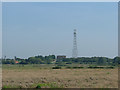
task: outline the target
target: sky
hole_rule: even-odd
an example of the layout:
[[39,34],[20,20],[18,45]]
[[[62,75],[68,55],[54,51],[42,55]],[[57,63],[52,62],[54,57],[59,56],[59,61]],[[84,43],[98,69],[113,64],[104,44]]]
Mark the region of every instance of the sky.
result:
[[4,2],[2,8],[2,18],[3,16],[2,22],[3,26],[2,31],[2,42],[3,56],[5,56],[8,58],[14,58],[14,56],[16,56],[22,58],[26,58],[38,55],[53,55],[51,54],[58,55],[65,55],[68,57],[72,57],[73,41],[73,30],[77,28],[77,41],[78,53],[78,57],[89,57],[100,56],[112,58],[118,55],[118,9],[117,2],[36,2],[38,3],[30,2],[23,2],[19,3],[11,2]]

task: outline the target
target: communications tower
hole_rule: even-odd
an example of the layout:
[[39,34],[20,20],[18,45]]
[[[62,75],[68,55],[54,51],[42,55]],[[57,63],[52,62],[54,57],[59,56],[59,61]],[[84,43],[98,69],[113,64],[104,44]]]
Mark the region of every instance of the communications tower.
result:
[[77,58],[78,51],[77,50],[77,46],[76,33],[76,29],[74,29],[73,37],[74,35],[73,40],[73,47],[72,54],[72,58]]

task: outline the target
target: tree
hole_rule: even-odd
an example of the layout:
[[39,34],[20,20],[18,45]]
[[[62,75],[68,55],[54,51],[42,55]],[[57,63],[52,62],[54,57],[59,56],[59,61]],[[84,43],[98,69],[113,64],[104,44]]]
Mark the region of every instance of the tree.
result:
[[115,57],[113,60],[113,64],[117,65],[120,64],[120,57]]
[[104,63],[104,59],[101,57],[99,57],[97,64],[99,65],[103,65]]

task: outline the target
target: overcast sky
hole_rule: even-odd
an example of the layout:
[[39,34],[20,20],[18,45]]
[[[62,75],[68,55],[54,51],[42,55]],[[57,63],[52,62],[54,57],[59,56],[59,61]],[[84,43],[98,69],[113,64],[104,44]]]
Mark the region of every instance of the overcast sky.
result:
[[15,56],[22,58],[27,58],[31,56],[40,55],[49,55],[53,54],[58,55],[66,55],[67,57],[71,57],[72,55],[73,41],[73,31],[76,27],[77,31],[77,38],[78,56],[81,57],[103,56],[112,58],[118,55],[118,11],[117,2],[92,2],[82,3],[84,2],[75,3],[71,2],[57,3],[52,2],[46,3],[41,2],[37,3],[30,2],[14,3],[10,2],[12,3],[3,3],[3,52],[3,56],[8,56],[6,57],[12,58]]

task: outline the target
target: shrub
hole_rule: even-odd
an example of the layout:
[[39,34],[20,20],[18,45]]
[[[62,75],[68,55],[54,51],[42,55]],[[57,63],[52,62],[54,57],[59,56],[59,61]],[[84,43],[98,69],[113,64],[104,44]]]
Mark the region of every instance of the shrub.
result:
[[41,88],[41,85],[39,83],[36,88]]
[[109,66],[111,67],[106,67],[106,69],[113,69],[115,67]]
[[83,68],[85,67],[74,67],[72,68],[77,69]]
[[100,68],[105,68],[103,67],[98,67],[94,66],[96,67],[89,66],[88,68],[97,68],[95,69]]
[[61,67],[55,66],[57,67],[53,67],[52,69],[61,69]]

